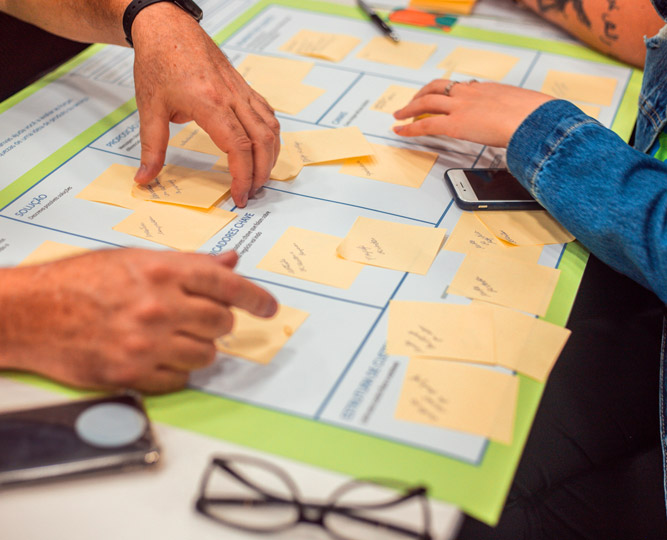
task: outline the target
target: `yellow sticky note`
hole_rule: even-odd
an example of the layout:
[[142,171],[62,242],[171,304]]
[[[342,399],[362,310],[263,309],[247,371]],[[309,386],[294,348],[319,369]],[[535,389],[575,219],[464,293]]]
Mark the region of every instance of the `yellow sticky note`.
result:
[[295,115],[299,113],[327,91],[324,89],[307,85],[297,81],[285,80],[277,80],[265,78],[258,78],[250,83],[253,89],[265,98],[271,107],[278,111],[288,114]]
[[476,212],[475,214],[494,235],[507,243],[519,246],[558,244],[574,241],[574,237],[552,217],[546,211],[537,210],[533,211],[508,211]]
[[384,145],[371,144],[374,154],[370,156],[350,159],[345,161],[339,172],[345,174],[415,188],[419,188],[430,171],[438,157],[435,153]]
[[570,330],[550,323],[511,309],[490,305],[494,325],[496,360],[498,365],[517,371],[542,382],[546,380],[568,339],[571,334]]
[[294,227],[289,227],[282,236],[259,263],[257,268],[296,278],[344,289],[348,289],[356,279],[363,266],[337,257],[336,248],[342,238],[326,234]]
[[132,196],[132,190],[135,184],[134,177],[139,168],[117,164],[113,164],[103,173],[76,195],[76,198],[122,207],[128,209],[134,209],[143,204],[142,200]]
[[357,126],[343,128],[315,130],[295,132],[284,132],[282,136],[284,142],[297,157],[302,164],[307,165],[341,160],[349,158],[372,155],[374,150]]
[[518,390],[519,382],[516,376],[513,383],[507,385],[503,396],[500,400],[500,403],[489,433],[488,438],[495,441],[508,445],[512,443],[518,397]]
[[307,312],[284,305],[280,305],[278,311],[272,318],[268,319],[257,317],[245,311],[232,307],[234,322],[231,333],[216,339],[216,346],[218,350],[226,354],[239,357],[262,364],[269,364],[273,358],[284,346],[309,315]]
[[300,60],[251,54],[248,54],[242,62],[238,65],[237,70],[246,80],[251,82],[258,79],[288,80],[297,81],[301,81],[311,70],[314,66],[314,62],[308,62]]
[[426,44],[401,40],[397,43],[382,36],[378,36],[370,41],[356,56],[361,59],[413,69],[420,69],[431,56],[432,56],[438,47],[434,44]]
[[183,127],[179,132],[170,139],[168,144],[175,147],[199,152],[219,156],[227,155],[219,148],[218,148],[208,134],[199,126],[194,122],[190,122]]
[[400,85],[390,85],[387,89],[377,100],[371,107],[371,110],[392,114],[396,111],[408,105],[418,91],[417,88],[398,86]]
[[21,262],[18,266],[24,266],[41,264],[82,254],[91,251],[88,249],[47,240],[45,241],[26,257]]
[[565,72],[554,70],[549,70],[547,74],[543,85],[541,91],[557,98],[573,101],[578,101],[605,106],[611,105],[617,84],[617,80],[612,78],[586,74]]
[[230,191],[232,180],[229,174],[218,172],[202,171],[174,165],[167,165],[162,169],[157,178],[147,185],[133,184],[132,195],[138,199],[156,202],[161,202],[201,208],[210,208]]
[[[303,168],[301,161],[289,147],[282,145],[278,159],[270,174],[270,178],[274,180],[284,181],[289,180],[297,176]],[[229,168],[228,156],[225,154],[213,165],[212,169],[228,172]]]
[[473,212],[463,212],[458,221],[453,231],[446,241],[444,249],[461,253],[483,253],[510,257],[518,259],[528,263],[537,263],[542,251],[542,247],[537,245],[515,246],[502,241],[493,234]]
[[396,419],[461,431],[491,438],[506,444],[511,444],[518,391],[518,377],[468,364],[428,358],[412,358],[409,363],[395,414]]
[[447,290],[448,293],[473,298],[539,315],[545,315],[560,275],[559,270],[535,264],[530,264],[510,258],[483,254],[467,254]]
[[361,40],[353,36],[312,31],[304,29],[300,31],[284,44],[280,48],[281,51],[303,56],[319,58],[335,62],[339,62],[345,58],[361,41]]
[[457,47],[454,51],[447,56],[438,66],[439,69],[445,70],[449,73],[456,72],[476,77],[498,81],[502,81],[509,73],[518,62],[519,58],[507,54],[481,49],[477,49],[465,47]]
[[134,213],[113,227],[114,230],[128,234],[180,250],[185,251],[195,251],[199,248],[216,233],[235,218],[237,214],[215,207],[205,211],[175,205],[171,205],[148,202],[144,202]]
[[386,348],[388,354],[415,357],[433,357],[466,360],[495,365],[493,315],[486,306],[473,304],[469,305],[403,301],[390,301],[388,332]]
[[343,241],[338,247],[338,254],[345,259],[369,265],[425,275],[440,249],[447,230],[379,220],[363,217],[359,217]]

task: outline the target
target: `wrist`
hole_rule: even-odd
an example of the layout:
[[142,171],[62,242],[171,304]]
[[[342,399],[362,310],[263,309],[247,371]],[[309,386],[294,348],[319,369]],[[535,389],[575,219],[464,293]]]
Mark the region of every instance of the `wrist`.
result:
[[173,36],[182,34],[173,30],[175,26],[190,25],[197,25],[201,17],[201,11],[195,3],[189,0],[180,0],[176,2],[172,0],[155,0],[147,5],[151,0],[143,0],[143,2],[128,4],[123,17],[123,26],[127,41],[132,47],[138,41],[152,39],[155,35],[165,31]]

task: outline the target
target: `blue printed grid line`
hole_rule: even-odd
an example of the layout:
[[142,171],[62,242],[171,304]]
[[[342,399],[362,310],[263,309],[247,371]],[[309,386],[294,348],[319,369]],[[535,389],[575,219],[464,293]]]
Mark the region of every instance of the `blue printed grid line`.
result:
[[25,221],[12,217],[0,214],[0,218],[2,218],[19,223],[59,233],[70,236],[93,241],[117,248],[123,248],[127,246],[125,246],[106,241],[88,236],[83,235],[39,224]]
[[430,225],[435,225],[435,223],[430,221],[422,220],[411,217],[375,209],[373,208],[353,204],[341,201],[337,201],[305,194],[297,193],[285,190],[283,190],[270,186],[264,186],[264,189],[285,193],[296,196],[330,203],[345,206],[367,210],[385,215],[389,215],[406,219],[413,221]]
[[136,112],[136,109],[130,113],[112,126],[108,130],[101,134],[92,141],[83,147],[39,180],[28,189],[16,197],[2,208],[0,208],[0,212],[1,212],[11,205],[28,192],[33,189],[68,163],[91,145],[109,132]]

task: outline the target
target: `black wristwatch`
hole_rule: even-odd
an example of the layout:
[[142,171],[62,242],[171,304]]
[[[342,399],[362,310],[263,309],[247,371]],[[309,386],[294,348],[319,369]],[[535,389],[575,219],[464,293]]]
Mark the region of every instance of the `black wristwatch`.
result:
[[132,46],[131,30],[134,20],[140,11],[146,7],[158,2],[168,1],[176,5],[188,13],[198,22],[203,18],[203,10],[192,0],[132,0],[125,10],[123,17],[123,25],[126,41]]

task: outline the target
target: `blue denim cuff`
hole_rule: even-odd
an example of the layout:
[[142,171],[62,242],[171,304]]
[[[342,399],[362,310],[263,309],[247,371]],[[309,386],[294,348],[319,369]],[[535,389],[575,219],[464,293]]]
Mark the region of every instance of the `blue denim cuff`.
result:
[[545,103],[528,116],[513,135],[507,149],[507,162],[509,170],[531,193],[535,199],[541,202],[538,186],[536,180],[541,169],[562,141],[580,125],[590,123],[598,123],[570,102],[563,100],[552,100]]

